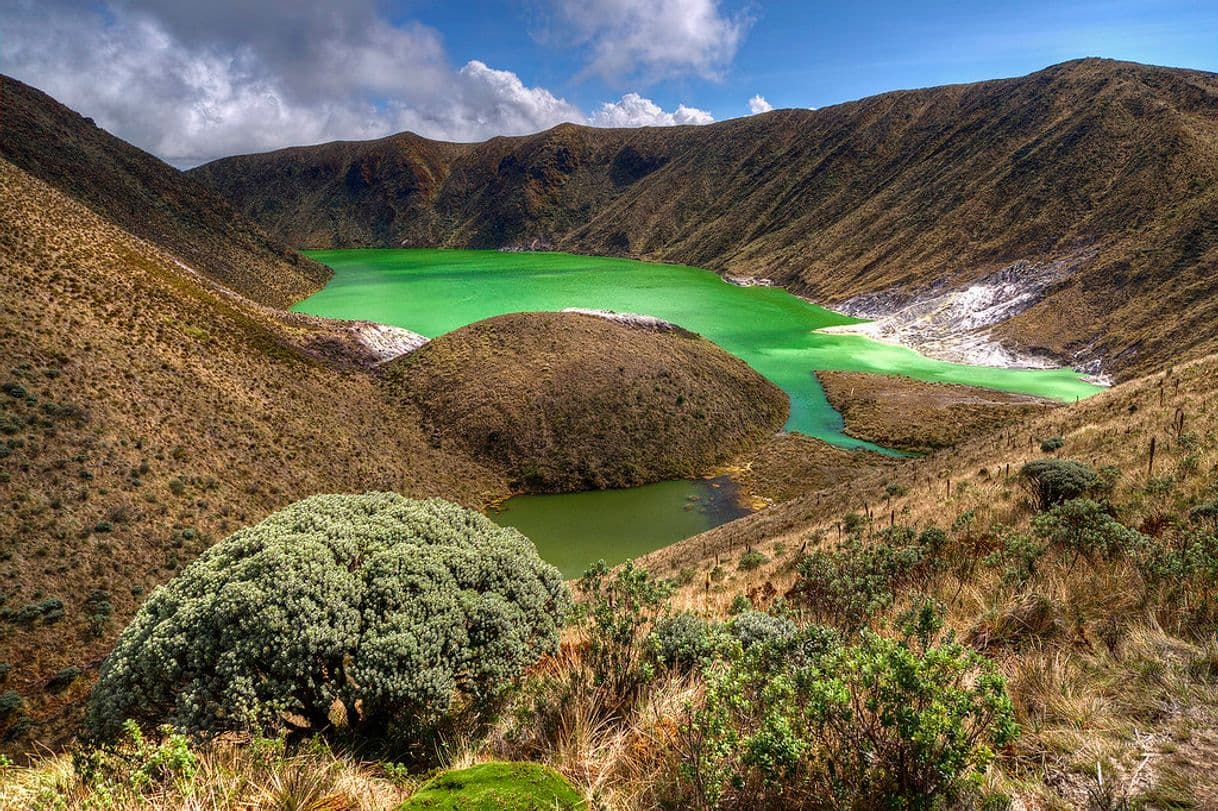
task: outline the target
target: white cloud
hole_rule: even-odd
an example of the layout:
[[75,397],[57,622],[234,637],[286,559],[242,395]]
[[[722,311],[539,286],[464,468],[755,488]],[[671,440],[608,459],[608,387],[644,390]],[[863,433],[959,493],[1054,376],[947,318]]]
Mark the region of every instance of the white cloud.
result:
[[690,74],[713,79],[732,61],[751,21],[743,15],[728,16],[723,13],[718,0],[551,0],[557,14],[558,31],[542,36],[547,41],[569,41],[592,48],[587,69],[611,81],[638,79],[649,81]]
[[636,93],[626,93],[618,102],[604,102],[599,110],[593,113],[588,120],[591,125],[601,127],[669,126],[684,124],[708,124],[715,120],[709,112],[681,104],[672,112],[665,111],[651,99],[645,98]]
[[96,119],[99,125],[177,165],[189,166],[220,156],[337,139],[365,139],[408,128],[428,137],[457,140],[481,140],[494,135],[532,133],[566,121],[583,121],[582,111],[543,88],[527,87],[516,74],[473,61],[456,71],[449,65],[438,33],[418,24],[391,25],[371,5],[358,2],[273,3],[283,14],[261,13],[259,3],[236,15],[225,0],[199,4],[127,2],[106,7],[49,0],[45,3],[19,2],[1,14],[5,36],[0,38],[0,65],[6,73],[35,85],[68,106]]
[[450,64],[438,31],[415,23],[393,24],[382,16],[374,0],[267,0],[261,4],[235,0],[182,3],[175,0],[111,0],[107,6],[83,0],[0,0],[0,70],[38,87],[115,134],[183,168],[223,156],[340,139],[370,139],[406,129],[436,139],[467,141],[539,131],[567,121],[614,127],[711,122],[710,113],[682,105],[670,113],[632,92],[591,115],[545,88],[526,85],[517,74],[473,60],[458,69]]
[[774,109],[772,105],[761,95],[757,94],[750,98],[748,102],[748,107],[752,115],[768,112]]

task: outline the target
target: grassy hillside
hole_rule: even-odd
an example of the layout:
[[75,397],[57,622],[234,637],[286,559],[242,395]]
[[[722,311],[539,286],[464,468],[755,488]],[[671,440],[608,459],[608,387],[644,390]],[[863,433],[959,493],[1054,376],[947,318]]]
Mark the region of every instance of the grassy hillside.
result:
[[273,306],[285,306],[322,286],[331,274],[326,267],[305,258],[239,215],[227,201],[189,176],[108,133],[36,89],[5,76],[0,76],[0,157],[44,181],[134,235],[156,243],[176,261],[256,301]]
[[631,486],[668,479],[701,475],[710,467],[753,449],[781,429],[789,409],[785,393],[740,361],[699,336],[671,326],[633,325],[580,313],[527,313],[498,316],[458,329],[389,364],[384,380],[392,393],[421,410],[427,431],[438,444],[455,447],[508,473],[515,489],[545,492]]
[[[1218,415],[1212,401],[1218,356],[1210,356],[920,459],[868,473],[654,554],[639,567],[595,574],[576,586],[585,610],[572,621],[561,650],[524,675],[502,710],[484,728],[465,728],[444,745],[443,759],[455,768],[495,760],[525,760],[553,767],[596,808],[880,808],[883,785],[907,791],[930,779],[945,809],[1209,809],[1218,799],[1212,764],[1218,751],[1213,573],[1218,564]],[[152,796],[169,806],[199,797],[372,809],[410,797],[430,774],[320,737],[295,748],[276,740],[224,738],[196,748],[173,736],[155,743],[123,744],[112,770],[98,776],[72,769],[66,755],[0,774],[0,797],[35,808],[52,807],[51,798],[68,796],[77,808],[102,795],[117,798],[116,808],[138,808]],[[1097,472],[1084,500],[1037,506],[1019,470],[1026,461],[1078,461]],[[982,770],[973,777],[941,749],[949,729],[984,730],[986,719],[1008,714],[1013,722],[986,753],[963,743],[962,756]],[[972,714],[980,676],[1000,697]],[[1038,443],[1049,434],[1063,437],[1063,447],[1047,454]],[[912,752],[923,752],[945,768],[928,774]],[[896,776],[884,769],[913,764],[923,776]],[[939,607],[942,629],[921,609],[928,598]],[[951,791],[933,781],[956,774]]]
[[564,125],[540,134],[465,146],[441,145],[404,135],[375,142],[304,148],[216,161],[191,172],[284,239],[312,247],[343,245],[547,246],[571,251],[677,261],[746,276],[765,276],[826,304],[885,290],[884,307],[975,280],[1026,259],[1013,276],[1043,271],[1054,278],[1040,303],[999,327],[998,336],[1025,348],[1077,362],[1096,361],[1125,377],[1161,368],[1179,353],[1214,350],[1218,328],[1205,309],[1218,291],[1212,269],[1218,257],[1218,128],[1211,113],[1218,100],[1218,78],[1207,73],[1092,59],[1065,63],[1021,78],[890,93],[814,111],[783,110],[708,126],[609,130]]
[[[350,364],[354,352],[341,329],[320,319],[288,315],[262,307],[183,269],[173,254],[135,236],[6,161],[0,161],[0,308],[6,314],[0,334],[0,498],[7,508],[0,512],[0,660],[8,668],[3,686],[23,696],[26,710],[0,720],[23,749],[67,732],[96,666],[133,610],[152,589],[224,534],[300,497],[316,493],[383,489],[419,495],[440,495],[475,506],[507,493],[503,479],[460,453],[441,453],[429,446],[413,408],[385,397],[376,378]],[[82,676],[61,687],[47,686],[65,668],[78,668]]]

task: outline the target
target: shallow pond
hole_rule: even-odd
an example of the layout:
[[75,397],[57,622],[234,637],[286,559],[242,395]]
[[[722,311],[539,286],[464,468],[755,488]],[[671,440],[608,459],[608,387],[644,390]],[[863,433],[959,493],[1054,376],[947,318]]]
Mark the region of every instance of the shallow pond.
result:
[[708,480],[675,480],[626,489],[593,491],[555,495],[528,495],[511,498],[489,516],[498,524],[514,527],[533,540],[543,558],[557,567],[568,578],[576,578],[600,558],[611,566],[642,555],[748,514],[749,510],[740,504],[736,487],[726,476]]

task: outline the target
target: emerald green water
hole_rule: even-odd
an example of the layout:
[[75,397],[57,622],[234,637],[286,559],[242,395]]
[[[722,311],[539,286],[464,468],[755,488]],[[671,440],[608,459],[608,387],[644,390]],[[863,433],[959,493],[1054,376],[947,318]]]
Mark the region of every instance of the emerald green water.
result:
[[908,349],[852,335],[826,335],[815,330],[859,321],[819,307],[776,287],[737,287],[713,273],[691,267],[566,254],[424,249],[352,249],[307,252],[310,256],[334,269],[335,275],[324,289],[293,307],[297,311],[335,318],[368,320],[396,325],[432,338],[478,320],[505,313],[583,307],[654,315],[695,331],[740,358],[784,390],[790,396],[791,410],[786,427],[844,447],[875,447],[844,434],[841,417],[830,407],[812,371],[841,370],[899,374],[924,380],[968,384],[1071,401],[1100,391],[1071,370],[1016,370],[969,366],[930,359]]
[[576,578],[599,559],[614,565],[702,532],[749,513],[736,502],[736,489],[725,476],[712,480],[674,480],[628,489],[591,491],[557,495],[517,496],[506,501],[501,511],[492,513],[491,518],[501,525],[514,527],[534,541],[542,558],[556,566],[566,578]]

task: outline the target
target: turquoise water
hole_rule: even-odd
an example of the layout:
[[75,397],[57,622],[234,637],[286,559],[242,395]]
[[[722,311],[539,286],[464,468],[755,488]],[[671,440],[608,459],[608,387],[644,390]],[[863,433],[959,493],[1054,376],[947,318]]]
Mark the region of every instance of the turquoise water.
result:
[[566,254],[424,249],[350,249],[306,252],[336,271],[327,287],[293,307],[297,311],[336,318],[369,320],[396,325],[432,338],[478,320],[509,312],[559,310],[573,306],[654,315],[695,331],[740,358],[784,390],[790,396],[791,410],[786,427],[844,447],[875,447],[844,434],[841,417],[831,408],[813,374],[814,370],[841,370],[899,374],[925,380],[968,384],[1071,401],[1100,391],[1071,370],[1013,370],[971,366],[934,360],[913,351],[854,335],[826,335],[815,330],[859,321],[819,307],[776,287],[739,287],[725,282],[714,273],[691,267]]

